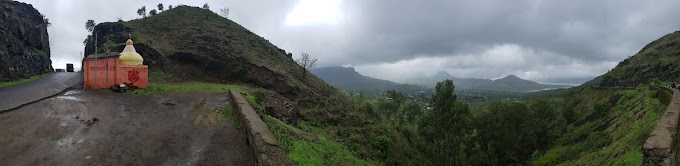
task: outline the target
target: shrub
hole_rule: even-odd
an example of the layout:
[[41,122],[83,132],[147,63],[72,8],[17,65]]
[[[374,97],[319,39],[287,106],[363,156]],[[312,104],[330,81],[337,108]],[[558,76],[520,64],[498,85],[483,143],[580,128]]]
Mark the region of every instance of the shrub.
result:
[[594,105],[594,109],[595,113],[599,119],[600,118],[606,116],[608,111],[611,109],[611,106],[607,100],[600,100]]
[[574,122],[576,119],[576,113],[572,110],[574,109],[570,108],[567,107],[562,109],[562,115],[565,120],[569,123]]
[[604,132],[598,131],[597,132],[593,132],[588,135],[586,142],[586,146],[590,148],[601,148],[606,146],[610,144],[612,140],[610,135]]
[[375,136],[373,143],[374,148],[378,149],[379,150],[384,154],[388,149],[390,145],[391,140],[390,139],[390,138],[384,135],[376,137]]

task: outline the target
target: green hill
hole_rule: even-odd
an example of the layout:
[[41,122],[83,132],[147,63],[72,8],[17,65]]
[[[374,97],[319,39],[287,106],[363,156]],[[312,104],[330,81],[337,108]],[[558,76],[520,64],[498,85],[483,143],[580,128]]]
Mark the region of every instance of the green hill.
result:
[[671,99],[672,93],[667,87],[670,81],[677,81],[680,74],[680,69],[677,64],[680,60],[680,32],[674,32],[650,43],[639,52],[621,62],[612,70],[576,88],[571,89],[571,92],[562,96],[563,101],[562,110],[563,117],[560,123],[568,124],[555,135],[552,147],[546,150],[536,152],[533,161],[533,165],[640,165],[642,161],[642,146],[666,108]]
[[[359,107],[347,96],[321,80],[312,74],[302,77],[302,68],[281,49],[236,23],[204,9],[182,5],[146,18],[122,22],[109,22],[99,24],[95,27],[99,48],[107,47],[114,51],[121,51],[129,33],[135,43],[136,50],[144,57],[144,64],[149,65],[150,75],[150,90],[158,83],[180,83],[193,81],[234,84],[244,87],[253,96],[247,95],[257,104],[263,104],[260,112],[289,158],[295,163],[302,165],[370,165],[388,162],[403,165],[412,165],[416,162],[425,162],[421,154],[416,150],[394,129],[367,120],[368,113]],[[86,41],[85,54],[94,54],[94,41]],[[387,138],[389,145],[377,147],[373,145],[373,140]],[[388,147],[390,152],[381,151]]]
[[680,81],[680,30],[666,35],[650,43],[643,48],[636,54],[620,62],[614,69],[603,75],[599,85],[609,87],[616,86],[631,87],[636,86],[641,83],[648,83],[655,78],[665,81]]

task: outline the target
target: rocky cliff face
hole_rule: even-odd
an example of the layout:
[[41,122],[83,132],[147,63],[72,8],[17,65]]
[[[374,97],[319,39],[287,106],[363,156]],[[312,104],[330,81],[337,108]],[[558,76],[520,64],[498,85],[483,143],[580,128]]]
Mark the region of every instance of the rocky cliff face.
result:
[[42,14],[30,5],[24,3],[5,0],[0,0],[0,81],[10,81],[35,75],[43,74],[52,71],[50,56],[49,39],[47,29],[47,23]]

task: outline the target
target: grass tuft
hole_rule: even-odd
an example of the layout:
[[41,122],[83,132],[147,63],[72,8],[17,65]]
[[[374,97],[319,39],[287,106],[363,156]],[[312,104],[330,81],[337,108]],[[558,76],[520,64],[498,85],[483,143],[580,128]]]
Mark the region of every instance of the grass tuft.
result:
[[32,76],[28,78],[22,79],[16,81],[6,82],[0,82],[0,88],[5,87],[21,84],[23,83],[30,82],[49,75],[53,73],[47,73],[45,74]]
[[238,91],[242,91],[243,87],[238,85],[224,84],[209,83],[197,82],[189,82],[185,83],[155,83],[149,84],[148,88],[142,89],[138,89],[127,92],[134,94],[151,95],[158,94],[164,92],[218,92],[223,93],[232,88],[236,89]]

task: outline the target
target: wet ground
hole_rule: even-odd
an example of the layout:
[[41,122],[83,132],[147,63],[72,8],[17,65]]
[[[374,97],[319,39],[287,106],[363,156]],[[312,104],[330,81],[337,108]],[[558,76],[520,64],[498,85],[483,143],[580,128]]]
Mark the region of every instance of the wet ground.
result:
[[75,86],[77,83],[82,82],[81,77],[82,73],[76,72],[60,72],[56,73],[53,73],[45,77],[29,82],[7,87],[0,88],[0,112],[18,107],[25,104],[47,97],[57,94],[68,88]]
[[4,113],[0,113],[0,164],[5,165],[254,165],[244,136],[238,130],[238,122],[235,116],[223,116],[217,109],[229,106],[225,94],[190,93],[153,95],[136,95],[103,91],[71,90],[61,95],[53,97]]

